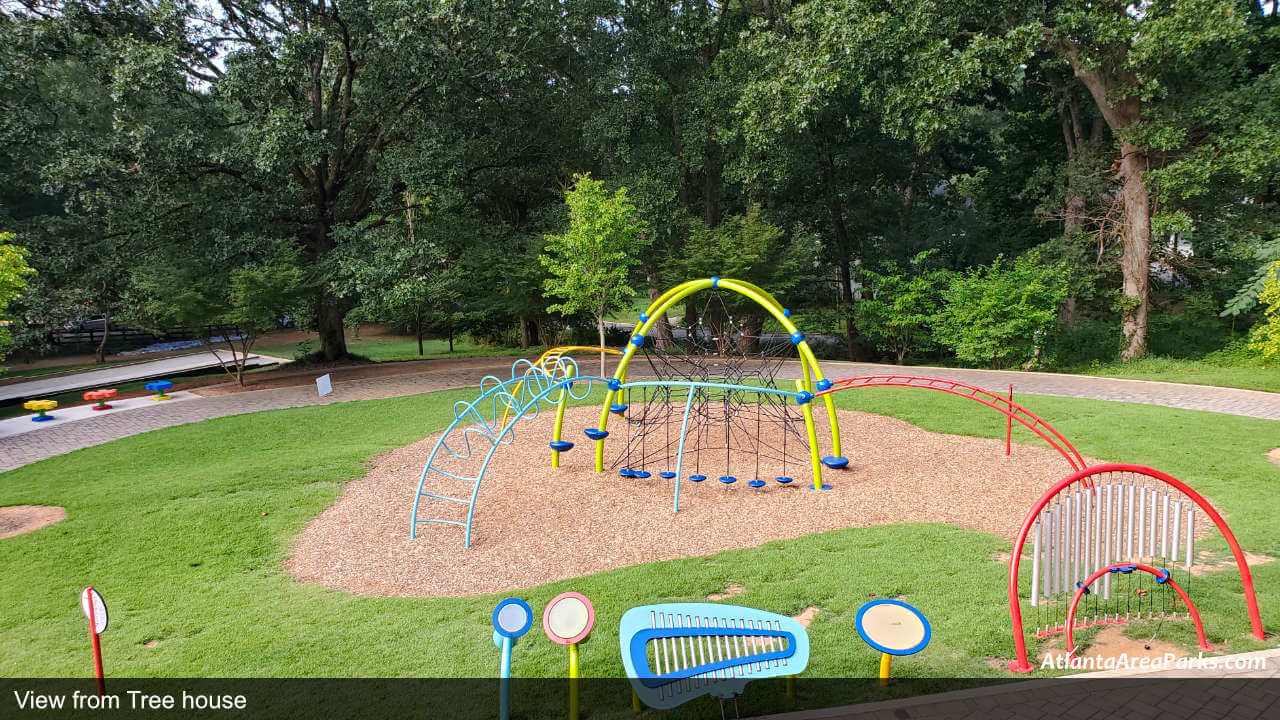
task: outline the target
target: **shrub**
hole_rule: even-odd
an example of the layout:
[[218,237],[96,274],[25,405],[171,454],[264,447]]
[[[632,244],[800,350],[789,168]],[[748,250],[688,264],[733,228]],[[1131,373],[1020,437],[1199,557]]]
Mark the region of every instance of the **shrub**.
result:
[[943,293],[945,304],[935,321],[935,339],[952,349],[960,360],[999,368],[1031,360],[1043,336],[1057,322],[1057,310],[1067,294],[1066,272],[1058,264],[1043,263],[1037,253],[1030,251],[1009,264],[1000,256],[988,266],[979,267],[964,275],[955,277]]
[[1258,326],[1252,332],[1249,345],[1250,349],[1260,354],[1266,363],[1280,361],[1280,260],[1270,265],[1258,299],[1264,307],[1263,316]]

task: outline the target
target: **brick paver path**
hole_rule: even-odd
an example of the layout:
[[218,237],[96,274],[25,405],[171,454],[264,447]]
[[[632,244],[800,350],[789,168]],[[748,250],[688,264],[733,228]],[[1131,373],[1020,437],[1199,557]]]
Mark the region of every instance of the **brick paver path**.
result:
[[[462,363],[451,362],[431,371],[333,383],[336,392],[321,400],[312,385],[234,393],[96,417],[0,439],[0,471],[12,469],[45,458],[151,430],[228,415],[308,405],[415,394],[428,391],[476,386],[483,375],[509,376],[511,358],[495,358]],[[919,367],[905,368],[871,364],[823,362],[824,372],[831,378],[900,372],[959,380],[1000,392],[1012,382],[1016,393],[1041,394],[1161,405],[1280,420],[1280,394],[1203,386],[1041,373]],[[798,377],[798,366],[793,364],[783,370],[783,376]],[[583,373],[594,372],[593,360],[581,363]],[[640,374],[643,368],[633,367],[633,374]]]
[[1010,718],[1029,720],[1069,718],[1124,718],[1131,720],[1210,718],[1280,718],[1280,648],[1232,656],[1264,660],[1264,668],[1251,670],[1167,670],[1151,672],[1103,672],[1016,682],[1007,684],[840,707],[809,710],[760,717],[755,720],[944,720]]

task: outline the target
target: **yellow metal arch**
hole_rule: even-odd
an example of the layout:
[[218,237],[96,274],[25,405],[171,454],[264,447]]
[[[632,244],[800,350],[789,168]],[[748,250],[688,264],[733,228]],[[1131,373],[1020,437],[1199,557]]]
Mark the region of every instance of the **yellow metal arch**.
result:
[[[770,293],[749,282],[734,279],[714,277],[687,281],[671,288],[654,300],[642,316],[642,322],[634,331],[633,337],[645,337],[660,316],[676,303],[693,294],[708,289],[723,289],[736,292],[762,306],[794,338],[800,331],[790,319],[789,314]],[[810,346],[800,333],[801,340],[795,343],[801,364],[803,379],[797,382],[797,388],[814,393],[816,384],[825,379]],[[805,416],[815,483],[820,486],[821,462],[812,417],[812,403],[807,403],[801,407]],[[833,400],[827,395],[823,397],[828,416],[831,434],[832,455],[841,456],[840,435]],[[628,341],[613,377],[619,383],[625,382],[628,365],[639,346]],[[607,430],[610,408],[618,392],[610,388],[606,393],[597,430]],[[604,438],[595,441],[595,468],[597,472],[603,472],[604,456]]]
[[[621,351],[611,348],[588,346],[567,345],[550,348],[531,363],[533,367],[545,371],[548,363],[554,364],[560,357],[577,352],[585,352],[600,353],[618,356],[624,355]],[[564,407],[563,401],[559,408],[554,433],[554,440],[559,440],[561,436],[561,429]],[[513,388],[512,395],[518,398],[524,381],[520,380]],[[510,410],[509,406],[504,411],[499,427],[505,427]],[[559,453],[553,453],[553,467],[558,467]]]

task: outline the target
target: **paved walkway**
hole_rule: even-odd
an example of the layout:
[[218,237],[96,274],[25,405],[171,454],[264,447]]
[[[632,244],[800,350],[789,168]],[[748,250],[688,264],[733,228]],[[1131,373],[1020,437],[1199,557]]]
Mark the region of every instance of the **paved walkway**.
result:
[[[31,380],[0,385],[0,402],[19,399],[35,399],[79,390],[110,387],[133,381],[170,376],[207,368],[215,368],[222,364],[233,363],[230,353],[220,351],[216,354],[205,349],[197,353],[168,357],[154,360],[116,365],[98,370],[68,373],[56,373]],[[250,354],[244,365],[250,367],[281,362],[278,358]]]
[[[451,388],[475,387],[484,375],[510,376],[511,358],[478,359],[470,362],[450,362],[439,369],[410,374],[336,382],[333,395],[318,399],[314,385],[261,390],[209,397],[166,405],[155,405],[62,424],[0,439],[0,471],[12,469],[38,460],[155,429],[229,415],[307,405],[408,395]],[[1000,391],[1012,382],[1016,393],[1039,394],[1153,404],[1280,420],[1280,394],[1192,385],[1041,373],[896,366],[836,362],[823,362],[824,371],[832,378],[901,372],[954,379]],[[799,367],[793,364],[782,371],[785,376],[798,377]],[[592,360],[583,363],[583,373],[596,371]]]
[[1070,718],[1121,718],[1147,720],[1153,718],[1274,718],[1280,716],[1280,648],[1228,656],[1233,660],[1249,659],[1264,666],[1259,669],[1192,669],[1139,672],[1111,671],[1032,680],[876,702],[771,715],[757,720],[926,720],[1017,718],[1023,720]]

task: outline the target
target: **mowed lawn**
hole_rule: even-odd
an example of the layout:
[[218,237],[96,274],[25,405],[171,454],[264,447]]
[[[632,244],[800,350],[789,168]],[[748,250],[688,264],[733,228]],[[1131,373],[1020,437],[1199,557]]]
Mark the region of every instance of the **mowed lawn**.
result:
[[[85,676],[90,669],[86,628],[76,600],[81,587],[92,583],[102,591],[111,609],[111,627],[103,638],[108,672],[115,676],[493,676],[498,668],[488,615],[501,594],[448,600],[359,597],[293,581],[280,570],[288,548],[309,519],[329,505],[377,453],[417,440],[447,424],[452,403],[476,396],[469,390],[233,416],[142,434],[0,474],[0,504],[65,505],[68,519],[30,534],[0,541],[0,676]],[[597,628],[581,654],[587,676],[620,676],[616,623],[626,608],[658,601],[699,601],[735,582],[747,589],[730,602],[791,614],[813,605],[821,609],[810,629],[814,654],[806,676],[869,677],[876,672],[877,654],[857,639],[853,614],[870,597],[903,596],[926,612],[934,627],[933,642],[923,654],[894,662],[896,677],[1002,676],[989,660],[1012,656],[1004,587],[1006,566],[993,557],[1011,546],[1005,539],[935,523],[841,530],[707,557],[641,565],[518,591],[540,614],[548,599],[567,588],[584,592],[597,605]],[[1223,415],[1117,403],[1025,395],[1019,399],[1062,431],[1085,455],[1152,465],[1190,483],[1223,510],[1242,545],[1252,552],[1280,556],[1280,469],[1264,457],[1280,440],[1280,423]],[[880,388],[840,393],[840,406],[892,415],[936,431],[1002,438],[1005,418],[974,403],[939,393]],[[1261,648],[1249,638],[1238,575],[1228,571],[1196,581],[1193,591],[1212,642],[1228,652]],[[546,641],[537,627],[515,650],[514,672],[522,676],[564,677],[565,650]],[[1270,632],[1280,626],[1280,562],[1254,568],[1263,618]],[[1195,647],[1188,622],[1160,624],[1159,638]],[[385,511],[408,520],[411,497]],[[1130,630],[1149,637],[1155,623]],[[876,447],[853,448],[854,461]],[[1216,536],[1202,547],[1224,548]],[[1020,430],[1019,442],[1039,442]],[[973,478],[974,492],[982,492],[982,478]],[[1028,508],[1008,508],[1019,519]]]

